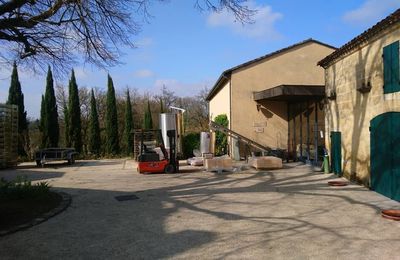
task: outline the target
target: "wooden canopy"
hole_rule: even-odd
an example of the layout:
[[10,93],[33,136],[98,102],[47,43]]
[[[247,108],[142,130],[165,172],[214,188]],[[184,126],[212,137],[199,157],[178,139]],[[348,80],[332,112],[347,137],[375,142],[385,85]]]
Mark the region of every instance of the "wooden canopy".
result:
[[315,100],[315,101],[323,99],[325,96],[325,85],[279,85],[279,86],[261,91],[253,93],[254,102],[255,101],[269,100],[272,101],[310,101]]

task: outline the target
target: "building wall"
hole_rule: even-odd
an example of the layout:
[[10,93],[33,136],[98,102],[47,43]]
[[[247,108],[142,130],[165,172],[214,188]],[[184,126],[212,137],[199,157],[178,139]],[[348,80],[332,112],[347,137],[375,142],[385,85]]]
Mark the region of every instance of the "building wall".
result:
[[261,144],[275,148],[287,149],[288,139],[287,106],[285,102],[263,102],[261,107],[257,108],[257,104],[253,99],[253,92],[264,90],[283,84],[291,84],[324,85],[324,70],[316,65],[318,61],[333,52],[333,49],[327,47],[316,43],[309,43],[298,47],[245,67],[232,72],[231,81],[232,94],[231,129]]
[[[343,172],[346,177],[360,182],[369,187],[370,175],[370,138],[369,128],[371,119],[383,113],[390,111],[400,111],[400,93],[384,94],[383,89],[383,47],[400,40],[400,26],[397,26],[379,37],[371,40],[359,49],[337,61],[325,70],[327,96],[332,91],[336,91],[336,100],[329,100],[325,107],[326,121],[325,125],[326,129],[326,136],[329,137],[331,131],[340,131],[342,134],[342,166]],[[363,94],[356,90],[358,85],[370,82],[372,88],[370,92]],[[326,145],[330,150],[330,139],[326,138]]]
[[209,116],[213,121],[216,116],[217,116],[221,114],[226,114],[228,118],[230,124],[231,119],[230,108],[230,99],[231,85],[229,80],[224,86],[209,102]]

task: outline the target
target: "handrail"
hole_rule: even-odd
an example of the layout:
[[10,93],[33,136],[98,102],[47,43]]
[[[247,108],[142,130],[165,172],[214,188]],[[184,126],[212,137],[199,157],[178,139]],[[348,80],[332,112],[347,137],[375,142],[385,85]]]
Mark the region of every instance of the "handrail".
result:
[[211,130],[214,131],[219,131],[223,132],[228,135],[228,136],[238,140],[258,149],[264,152],[268,152],[272,149],[269,147],[267,147],[260,144],[252,140],[241,135],[236,132],[225,127],[213,121],[210,121],[209,125]]

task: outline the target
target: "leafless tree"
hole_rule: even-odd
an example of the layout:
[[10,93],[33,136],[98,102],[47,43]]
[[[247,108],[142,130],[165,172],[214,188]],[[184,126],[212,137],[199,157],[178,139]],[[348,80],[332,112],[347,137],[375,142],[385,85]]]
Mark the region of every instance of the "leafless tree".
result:
[[184,117],[186,127],[185,132],[197,132],[204,131],[208,129],[208,107],[206,97],[208,93],[208,89],[205,87],[201,89],[197,95],[192,97],[180,97],[176,99],[175,105],[182,108],[186,110]]
[[189,107],[189,112],[191,115],[189,119],[191,120],[190,124],[191,124],[198,127],[198,129],[196,130],[204,131],[208,129],[209,118],[208,117],[208,103],[206,100],[206,98],[209,92],[209,88],[205,87],[194,97],[192,97],[193,101],[190,108]]
[[81,127],[82,133],[81,131],[82,136],[83,148],[82,148],[84,153],[87,153],[88,149],[88,131],[89,123],[90,109],[90,105],[91,89],[86,87],[87,86],[81,86],[83,87],[79,87],[79,99],[81,115]]
[[171,90],[165,85],[164,84],[161,90],[161,94],[155,95],[153,96],[157,104],[158,102],[158,106],[160,109],[161,101],[162,101],[165,112],[169,111],[170,106],[175,106],[178,98],[175,94],[174,91]]
[[[100,66],[108,66],[117,64],[121,53],[119,49],[122,45],[134,47],[132,36],[138,33],[141,28],[141,22],[149,18],[148,6],[155,2],[167,2],[167,0],[34,0],[0,0],[0,41],[1,45],[0,54],[0,62],[22,61],[30,69],[46,68],[50,63],[56,72],[69,70],[71,65],[75,63],[82,55],[85,61]],[[249,22],[254,12],[246,6],[247,0],[196,0],[195,5],[198,9],[217,12],[226,9],[232,13],[238,21]]]
[[67,108],[68,93],[66,92],[68,92],[65,86],[61,84],[56,84],[55,87],[55,92],[56,100],[58,111],[58,116],[60,120],[64,120],[64,110],[66,106]]

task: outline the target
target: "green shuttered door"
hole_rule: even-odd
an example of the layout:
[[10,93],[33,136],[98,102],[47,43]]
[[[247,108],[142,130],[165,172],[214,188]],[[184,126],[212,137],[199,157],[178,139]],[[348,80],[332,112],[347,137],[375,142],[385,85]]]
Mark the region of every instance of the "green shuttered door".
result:
[[333,132],[332,130],[331,135],[331,161],[332,159],[331,167],[333,172],[338,175],[341,175],[342,171],[341,166],[341,132]]
[[390,198],[400,201],[400,150],[398,146],[400,145],[400,112],[388,112],[376,117],[370,122],[371,130],[370,134],[371,142],[371,188],[377,192],[382,194]]

